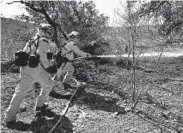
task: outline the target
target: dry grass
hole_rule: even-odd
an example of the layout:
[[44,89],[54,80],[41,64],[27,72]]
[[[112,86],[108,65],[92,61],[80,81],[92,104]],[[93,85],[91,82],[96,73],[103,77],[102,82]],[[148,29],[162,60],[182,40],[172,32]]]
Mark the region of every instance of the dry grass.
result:
[[[109,61],[109,64],[105,64],[104,61],[99,62],[98,66],[90,61],[91,65],[83,65],[84,62],[81,62],[76,72],[77,79],[84,80],[89,83],[85,88],[86,92],[83,96],[79,97],[69,111],[55,131],[55,133],[68,133],[72,132],[77,133],[98,133],[102,132],[111,133],[175,133],[183,127],[183,84],[182,80],[183,74],[183,57],[177,58],[162,58],[156,68],[154,72],[148,73],[140,69],[137,70],[137,92],[143,90],[143,91],[136,108],[135,113],[129,112],[127,111],[131,104],[131,84],[130,73],[131,66],[124,67],[124,64],[116,66],[114,61]],[[61,112],[64,108],[69,99],[70,95],[66,95],[67,91],[60,90],[57,95],[50,94],[49,101],[49,110],[40,115],[35,115],[33,108],[35,105],[35,100],[40,91],[36,86],[23,101],[17,115],[17,120],[24,122],[22,123],[18,122],[15,129],[11,129],[4,126],[4,115],[5,111],[9,105],[15,87],[18,82],[18,73],[8,72],[1,74],[1,132],[6,133],[40,133],[44,132],[46,133],[52,128],[59,118]],[[25,44],[26,39],[30,34],[35,27],[28,24],[22,23],[13,23],[8,20],[2,20],[2,52],[3,58],[12,58],[14,52]],[[147,58],[145,59],[141,59],[139,63],[142,67],[151,70],[156,63],[157,58]],[[78,74],[82,71],[81,75]]]
[[[105,132],[110,133],[115,132],[121,133],[125,132],[132,133],[158,133],[162,132],[169,133],[175,133],[183,127],[183,89],[183,82],[174,80],[171,78],[180,79],[183,75],[183,60],[180,58],[163,58],[160,62],[155,72],[150,74],[137,69],[137,73],[139,77],[138,84],[138,89],[146,88],[143,93],[137,106],[138,111],[136,113],[126,112],[130,105],[130,79],[128,70],[110,65],[99,66],[100,71],[95,82],[89,82],[85,89],[87,93],[82,97],[80,97],[76,100],[66,116],[54,133],[64,132],[68,133],[69,132],[94,133]],[[64,91],[61,91],[57,96],[51,95],[49,98],[49,107],[53,110],[45,112],[44,117],[36,117],[33,110],[35,103],[35,98],[38,93],[31,93],[24,99],[17,116],[17,120],[23,120],[24,123],[19,124],[16,129],[9,129],[4,126],[4,114],[2,117],[2,132],[22,132],[26,133],[31,132],[35,133],[48,132],[53,126],[59,118],[59,113],[63,110],[64,106],[68,101],[69,96],[66,96]],[[2,99],[1,108],[2,115],[3,114],[8,106],[18,80],[17,78],[18,74],[9,73],[1,76],[2,78],[1,101]],[[153,65],[155,59],[145,59],[140,61],[143,66],[148,67]]]

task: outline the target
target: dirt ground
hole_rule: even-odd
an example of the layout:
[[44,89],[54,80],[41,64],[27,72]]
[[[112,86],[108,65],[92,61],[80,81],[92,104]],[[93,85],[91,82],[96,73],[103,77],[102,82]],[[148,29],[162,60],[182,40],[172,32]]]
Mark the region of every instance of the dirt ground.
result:
[[[142,91],[142,95],[140,96],[139,101],[134,112],[130,112],[129,110],[131,102],[130,98],[130,83],[129,70],[115,66],[107,67],[107,72],[101,73],[99,76],[105,75],[109,79],[107,82],[112,85],[113,89],[109,89],[102,86],[104,82],[100,84],[100,80],[95,84],[90,83],[85,87],[86,93],[79,97],[74,102],[66,115],[55,130],[54,133],[172,133],[183,132],[183,60],[182,56],[177,58],[163,58],[154,70],[155,71],[150,73],[142,70],[137,70],[138,81],[137,88],[138,92]],[[16,128],[12,129],[8,128],[4,125],[4,114],[9,104],[16,85],[18,81],[18,73],[5,73],[1,75],[1,133],[48,133],[58,120],[60,118],[60,114],[63,110],[71,95],[66,95],[67,92],[63,91],[56,92],[58,94],[50,93],[49,102],[49,109],[41,114],[35,114],[34,109],[35,99],[39,91],[32,91],[23,101],[17,115],[17,119]],[[157,59],[148,59],[140,60],[139,64],[145,68],[152,68],[156,63]],[[120,92],[120,86],[122,91]],[[118,89],[114,88],[118,87]]]

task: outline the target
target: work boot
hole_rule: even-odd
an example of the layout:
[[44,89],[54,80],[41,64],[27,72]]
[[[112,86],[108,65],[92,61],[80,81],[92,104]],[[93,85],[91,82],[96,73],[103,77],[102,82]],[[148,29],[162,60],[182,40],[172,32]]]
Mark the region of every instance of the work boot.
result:
[[35,111],[43,111],[47,109],[48,108],[48,104],[47,103],[45,104],[41,107],[36,107]]

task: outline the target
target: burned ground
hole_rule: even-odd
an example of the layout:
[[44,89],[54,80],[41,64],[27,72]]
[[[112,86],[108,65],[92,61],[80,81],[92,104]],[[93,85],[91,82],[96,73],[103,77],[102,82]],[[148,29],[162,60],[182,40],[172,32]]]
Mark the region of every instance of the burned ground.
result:
[[[56,127],[55,133],[68,133],[72,132],[91,133],[95,132],[97,133],[102,132],[113,133],[111,132],[120,133],[126,132],[129,133],[161,133],[159,132],[171,133],[182,132],[183,126],[183,78],[183,60],[181,56],[177,58],[162,58],[153,72],[149,73],[142,70],[137,70],[138,81],[137,84],[137,89],[143,90],[138,103],[134,112],[130,112],[129,110],[131,102],[131,87],[129,74],[130,70],[114,65],[102,65],[98,67],[99,71],[97,76],[94,81],[95,82],[89,81],[87,86],[85,87],[86,93],[77,98],[67,114],[62,120],[57,128]],[[1,124],[2,132],[9,133],[9,132],[16,133],[22,132],[23,133],[35,133],[48,132],[52,128],[59,118],[69,98],[65,96],[66,91],[60,91],[57,97],[54,95],[50,95],[49,100],[49,109],[41,115],[37,114],[37,116],[33,111],[35,103],[35,99],[38,94],[39,90],[30,92],[30,93],[23,101],[17,115],[17,119],[18,121],[14,129],[10,129],[4,126],[4,113],[9,104],[16,85],[18,81],[18,73],[5,73],[1,75]],[[140,63],[143,68],[152,69],[157,59],[153,58],[140,59]]]

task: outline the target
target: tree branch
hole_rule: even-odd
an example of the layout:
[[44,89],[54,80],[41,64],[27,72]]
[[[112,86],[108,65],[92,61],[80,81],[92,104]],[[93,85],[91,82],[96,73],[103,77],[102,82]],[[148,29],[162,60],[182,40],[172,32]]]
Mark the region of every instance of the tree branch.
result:
[[50,17],[46,11],[43,4],[40,3],[41,10],[40,14],[41,12],[45,17],[48,22],[48,23],[54,27],[56,26],[56,24]]
[[[68,38],[66,34],[62,29],[60,24],[57,23],[53,20],[51,18],[47,12],[44,7],[44,5],[45,4],[41,3],[38,5],[42,8],[36,8],[35,5],[25,1],[21,0],[22,1],[14,1],[10,3],[6,3],[9,4],[18,3],[18,2],[22,4],[23,4],[28,7],[34,11],[35,11],[44,15],[46,19],[47,22],[54,27],[54,32],[57,32],[56,29],[58,28],[59,30],[63,35],[66,40],[68,40]],[[55,40],[57,44],[58,47],[59,45],[58,46],[59,41],[58,43],[58,38],[56,34],[57,33],[54,33],[55,37],[56,37]]]
[[18,3],[22,3],[22,0],[20,1],[16,1],[8,2],[5,4],[9,4]]
[[80,22],[81,22],[81,18],[79,14],[79,13],[74,5],[72,5],[72,8],[76,15],[79,21]]
[[177,27],[183,24],[183,19],[182,18],[180,19],[176,20],[178,21],[173,21],[172,23],[167,29],[166,35],[168,35]]

